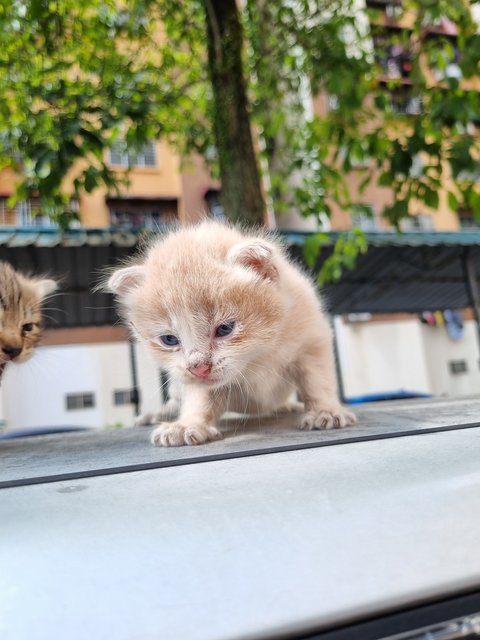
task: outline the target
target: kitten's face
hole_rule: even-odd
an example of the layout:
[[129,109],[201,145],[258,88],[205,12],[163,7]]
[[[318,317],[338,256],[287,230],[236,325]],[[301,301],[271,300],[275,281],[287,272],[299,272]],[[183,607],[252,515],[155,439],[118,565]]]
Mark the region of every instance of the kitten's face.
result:
[[249,366],[263,351],[278,321],[278,303],[270,290],[273,284],[255,281],[255,277],[243,279],[226,271],[215,275],[216,286],[199,288],[197,283],[185,278],[182,283],[183,291],[181,297],[175,294],[159,298],[155,289],[148,281],[139,293],[137,305],[133,308],[131,318],[135,327],[157,356],[158,360],[184,382],[189,382],[219,386],[232,383],[247,375]]
[[22,362],[28,359],[31,355],[40,338],[41,320],[41,305],[43,298],[56,289],[56,283],[51,280],[31,279],[15,272],[9,264],[0,262],[0,367],[10,361]]
[[121,270],[116,274],[137,269],[136,285],[130,288],[124,301],[127,316],[136,330],[156,355],[159,362],[183,382],[218,387],[244,381],[248,385],[249,366],[261,357],[281,322],[281,300],[273,270],[264,272],[259,265],[244,266],[234,259],[223,263],[208,256],[192,254],[169,261],[150,260],[144,267],[134,267]]

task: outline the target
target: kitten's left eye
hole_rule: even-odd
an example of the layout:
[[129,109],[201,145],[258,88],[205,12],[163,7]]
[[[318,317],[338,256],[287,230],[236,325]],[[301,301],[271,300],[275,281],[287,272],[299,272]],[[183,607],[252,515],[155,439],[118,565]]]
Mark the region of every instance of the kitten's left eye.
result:
[[32,331],[34,324],[32,323],[26,323],[22,325],[22,332],[28,333],[28,332]]
[[233,322],[226,323],[219,326],[217,328],[215,332],[215,336],[218,337],[224,337],[232,333],[233,330],[235,325],[235,322],[231,321]]

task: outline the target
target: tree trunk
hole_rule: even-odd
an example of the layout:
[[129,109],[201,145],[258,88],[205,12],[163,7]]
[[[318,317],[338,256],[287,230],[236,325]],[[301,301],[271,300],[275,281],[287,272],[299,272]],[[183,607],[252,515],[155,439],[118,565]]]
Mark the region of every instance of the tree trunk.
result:
[[226,217],[233,221],[243,221],[252,224],[263,224],[265,220],[265,207],[259,171],[251,131],[242,61],[243,34],[235,0],[203,0],[206,15],[209,73],[213,88],[214,102],[214,128],[220,167],[222,202]]

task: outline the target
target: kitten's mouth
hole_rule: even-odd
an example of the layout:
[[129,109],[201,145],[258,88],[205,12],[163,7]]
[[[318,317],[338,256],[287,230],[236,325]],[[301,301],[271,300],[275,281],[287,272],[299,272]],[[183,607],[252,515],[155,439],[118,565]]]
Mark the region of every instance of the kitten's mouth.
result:
[[218,383],[218,380],[215,379],[208,376],[209,377],[198,377],[190,375],[188,378],[190,382],[193,382],[198,383],[204,385],[212,385]]
[[211,384],[216,382],[215,375],[212,375],[212,365],[207,363],[203,363],[201,364],[195,365],[187,368],[188,375],[190,380],[194,380],[204,384]]
[[221,381],[217,376],[208,374],[208,375],[197,376],[193,374],[187,370],[185,377],[185,382],[193,384],[198,384],[204,386],[216,386],[220,385]]

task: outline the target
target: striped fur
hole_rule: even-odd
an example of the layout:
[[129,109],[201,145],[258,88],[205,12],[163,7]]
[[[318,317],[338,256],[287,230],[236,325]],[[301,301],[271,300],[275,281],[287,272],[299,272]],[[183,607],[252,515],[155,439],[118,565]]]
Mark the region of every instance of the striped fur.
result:
[[41,306],[44,299],[56,289],[56,284],[53,280],[28,277],[15,271],[9,263],[0,261],[0,378],[8,362],[22,363],[31,356],[40,339],[42,318]]

